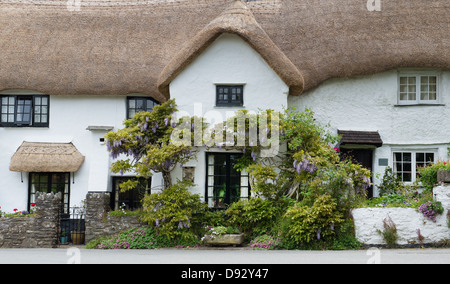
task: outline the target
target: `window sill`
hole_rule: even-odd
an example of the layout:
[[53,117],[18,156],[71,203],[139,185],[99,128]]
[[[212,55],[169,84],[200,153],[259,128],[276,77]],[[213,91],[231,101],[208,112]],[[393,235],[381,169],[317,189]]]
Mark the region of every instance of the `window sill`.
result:
[[229,105],[231,106],[214,106],[214,108],[221,109],[225,109],[236,108],[245,109],[245,106],[235,106]]
[[397,104],[393,106],[396,107],[406,107],[423,106],[445,106],[445,104],[440,104],[436,103],[436,104],[423,103],[420,103],[416,104]]

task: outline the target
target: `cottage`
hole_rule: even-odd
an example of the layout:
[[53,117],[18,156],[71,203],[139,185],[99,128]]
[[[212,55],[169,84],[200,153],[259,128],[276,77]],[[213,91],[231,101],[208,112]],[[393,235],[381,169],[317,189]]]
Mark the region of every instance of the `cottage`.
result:
[[[449,158],[450,139],[449,108],[450,101],[449,4],[447,0],[419,1],[348,1],[246,0],[112,1],[108,0],[71,1],[7,0],[0,3],[0,146],[0,205],[3,211],[11,212],[13,208],[28,209],[37,192],[61,192],[65,209],[81,203],[87,192],[113,192],[111,205],[116,208],[123,203],[133,208],[143,193],[163,184],[160,175],[140,182],[140,189],[125,196],[117,193],[118,183],[133,177],[132,172],[118,177],[109,171],[110,159],[103,138],[108,131],[121,129],[123,120],[170,98],[175,98],[181,110],[193,115],[209,116],[217,122],[235,110],[282,109],[288,107],[311,108],[320,122],[331,123],[332,132],[343,135],[339,151],[350,155],[380,176],[388,165],[406,182],[415,182],[418,168],[430,162]],[[238,154],[217,149],[213,151],[200,151],[197,161],[175,170],[173,178],[189,175],[197,185],[192,191],[202,194],[210,206],[216,207],[251,195],[246,174],[233,171],[233,164]],[[223,203],[210,198],[216,190],[223,191]],[[379,178],[376,174],[371,194],[376,195]]]

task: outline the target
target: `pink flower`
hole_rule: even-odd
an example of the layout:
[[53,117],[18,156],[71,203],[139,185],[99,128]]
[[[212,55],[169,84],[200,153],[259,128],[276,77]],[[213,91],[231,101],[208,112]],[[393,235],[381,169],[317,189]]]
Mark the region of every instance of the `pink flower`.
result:
[[340,149],[339,151],[339,147],[334,147],[334,151],[335,149],[336,153],[339,153]]

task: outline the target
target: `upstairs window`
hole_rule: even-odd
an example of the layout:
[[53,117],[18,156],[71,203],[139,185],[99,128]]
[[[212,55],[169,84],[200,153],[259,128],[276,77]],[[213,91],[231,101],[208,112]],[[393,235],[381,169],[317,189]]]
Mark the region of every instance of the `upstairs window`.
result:
[[439,76],[431,74],[400,74],[399,79],[399,104],[403,105],[420,104],[439,104],[439,92],[438,88],[439,84]]
[[217,85],[216,88],[216,106],[221,107],[230,107],[243,106],[243,85],[227,86],[229,85]]
[[129,119],[133,118],[136,113],[143,111],[151,112],[152,111],[154,106],[158,105],[159,103],[150,98],[144,97],[128,97],[127,100],[127,118]]
[[28,95],[24,96],[8,95],[0,95],[0,127],[49,127],[49,97],[45,95]]

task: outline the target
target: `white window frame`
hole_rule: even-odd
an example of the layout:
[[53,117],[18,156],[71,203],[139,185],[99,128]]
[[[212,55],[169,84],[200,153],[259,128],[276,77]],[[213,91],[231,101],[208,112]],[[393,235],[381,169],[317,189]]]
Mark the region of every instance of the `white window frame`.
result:
[[433,148],[419,149],[397,148],[399,149],[392,149],[392,154],[391,156],[393,160],[392,165],[393,173],[396,174],[400,172],[402,173],[408,171],[401,170],[403,171],[399,171],[397,167],[397,163],[401,163],[396,160],[396,154],[399,153],[411,153],[411,181],[404,181],[403,175],[402,177],[401,175],[401,180],[407,184],[411,184],[417,181],[417,163],[416,154],[419,153],[433,154],[433,163],[437,162],[438,156],[438,149]]
[[[440,104],[441,93],[440,89],[441,79],[441,72],[437,71],[399,71],[397,76],[398,80],[398,84],[397,99],[399,105],[433,105]],[[422,77],[436,77],[436,100],[421,100],[421,81]],[[415,77],[416,81],[415,96],[416,96],[415,100],[401,100],[401,94],[402,94],[401,90],[402,82],[401,77]]]

